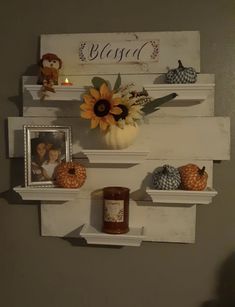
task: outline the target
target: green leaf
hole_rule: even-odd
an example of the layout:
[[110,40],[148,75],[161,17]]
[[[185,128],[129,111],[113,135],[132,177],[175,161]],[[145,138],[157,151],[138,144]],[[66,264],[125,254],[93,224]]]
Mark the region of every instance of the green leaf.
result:
[[145,105],[144,106],[141,110],[147,115],[154,112],[158,110],[161,105],[174,99],[177,95],[176,93],[172,93],[167,95],[153,100]]
[[95,89],[96,88],[98,90],[99,90],[102,84],[105,83],[107,84],[107,80],[106,82],[103,78],[97,77],[93,77],[92,79],[92,83]]
[[116,80],[113,90],[113,91],[117,92],[115,91],[118,91],[121,85],[121,78],[120,73],[119,73]]

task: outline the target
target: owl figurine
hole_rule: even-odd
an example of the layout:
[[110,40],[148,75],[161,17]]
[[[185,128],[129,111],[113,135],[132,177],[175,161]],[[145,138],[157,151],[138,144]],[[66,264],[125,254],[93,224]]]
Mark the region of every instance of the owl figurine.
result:
[[39,64],[40,66],[40,72],[38,82],[38,84],[41,84],[45,86],[48,85],[51,89],[54,85],[58,85],[58,83],[59,71],[62,65],[62,60],[56,55],[52,53],[48,53],[43,55],[41,59]]

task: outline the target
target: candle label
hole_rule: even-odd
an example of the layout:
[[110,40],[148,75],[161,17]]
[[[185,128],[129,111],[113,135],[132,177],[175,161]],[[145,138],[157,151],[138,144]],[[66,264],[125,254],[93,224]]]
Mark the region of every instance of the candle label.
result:
[[104,203],[104,221],[107,222],[123,222],[124,220],[124,200],[105,200]]

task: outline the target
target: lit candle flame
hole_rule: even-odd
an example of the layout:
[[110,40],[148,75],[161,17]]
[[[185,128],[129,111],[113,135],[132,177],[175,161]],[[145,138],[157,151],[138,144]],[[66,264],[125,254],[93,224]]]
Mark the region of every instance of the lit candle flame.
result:
[[71,83],[67,77],[65,79],[61,84],[61,85],[68,86],[72,86],[73,85],[72,82]]

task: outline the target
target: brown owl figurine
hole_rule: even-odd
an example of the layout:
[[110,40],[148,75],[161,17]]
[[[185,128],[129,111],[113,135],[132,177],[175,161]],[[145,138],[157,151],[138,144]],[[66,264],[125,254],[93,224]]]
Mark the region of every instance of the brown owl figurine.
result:
[[51,53],[46,53],[48,54],[44,54],[41,59],[39,64],[40,66],[40,73],[38,81],[38,84],[41,84],[45,86],[48,85],[50,89],[53,85],[58,85],[59,68],[60,69],[62,65],[62,62],[60,58],[56,55]]

